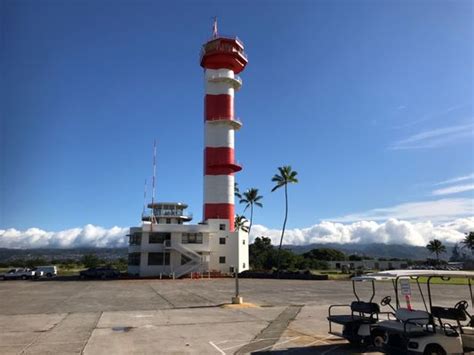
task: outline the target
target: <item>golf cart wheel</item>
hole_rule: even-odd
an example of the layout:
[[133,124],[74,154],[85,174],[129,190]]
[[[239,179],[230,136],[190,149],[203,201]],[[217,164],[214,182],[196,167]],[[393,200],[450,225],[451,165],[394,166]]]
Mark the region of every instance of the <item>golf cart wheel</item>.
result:
[[436,344],[431,344],[427,346],[423,354],[426,355],[446,355],[446,351],[440,346]]
[[52,276],[52,274],[50,273],[48,273],[46,274],[47,278],[51,278]]
[[26,280],[28,278],[24,275],[22,276],[21,277],[22,280]]
[[378,331],[373,334],[372,335],[372,343],[375,348],[380,349],[384,347],[387,341],[387,335],[382,331]]

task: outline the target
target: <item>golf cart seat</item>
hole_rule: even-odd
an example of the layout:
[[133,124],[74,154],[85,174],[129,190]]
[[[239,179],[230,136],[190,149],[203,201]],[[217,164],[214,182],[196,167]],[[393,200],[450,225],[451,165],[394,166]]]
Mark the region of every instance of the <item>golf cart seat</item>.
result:
[[465,312],[462,309],[446,307],[432,306],[431,311],[432,309],[432,315],[434,318],[445,319],[453,320],[458,321],[466,321],[467,319]]
[[426,333],[426,327],[431,321],[431,317],[429,313],[424,311],[411,311],[405,308],[400,308],[395,312],[396,320],[388,320],[377,323],[376,327],[390,332],[403,333],[413,336],[421,335]]
[[355,322],[366,323],[375,323],[377,316],[380,311],[378,304],[370,302],[355,301],[350,304],[351,314],[349,315],[333,315],[329,314],[327,318],[330,322],[335,322],[333,323],[344,325]]

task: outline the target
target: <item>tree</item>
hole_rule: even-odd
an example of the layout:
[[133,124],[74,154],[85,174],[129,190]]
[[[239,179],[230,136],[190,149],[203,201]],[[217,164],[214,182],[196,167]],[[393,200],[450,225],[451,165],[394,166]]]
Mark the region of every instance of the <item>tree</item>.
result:
[[456,243],[453,248],[452,250],[452,254],[450,258],[449,257],[449,261],[454,262],[460,261],[462,258],[461,254],[460,256],[459,247],[457,243]]
[[348,260],[351,261],[361,261],[364,259],[361,256],[354,254],[350,255],[349,254]]
[[285,195],[285,214],[283,226],[279,245],[277,261],[277,269],[279,272],[280,266],[280,254],[283,240],[287,221],[288,213],[288,196],[287,187],[289,183],[298,183],[298,179],[296,178],[297,172],[292,170],[291,166],[284,166],[282,167],[278,167],[279,173],[274,175],[272,179],[276,184],[271,191],[273,192],[282,187],[284,187]]
[[271,243],[271,239],[263,236],[255,238],[254,243],[250,244],[249,249],[249,260],[251,268],[255,270],[270,270],[273,265],[273,257],[274,251],[273,247]]
[[237,231],[240,230],[241,230],[248,233],[249,232],[249,228],[246,224],[246,222],[248,222],[245,216],[241,215],[236,215],[235,218],[234,223],[234,227]]
[[248,229],[249,235],[251,230],[251,229],[253,221],[253,206],[263,207],[263,205],[260,201],[261,201],[263,197],[259,195],[258,194],[258,189],[254,188],[251,188],[244,192],[240,202],[245,204],[245,206],[244,213],[250,206],[250,224]]
[[439,255],[446,252],[446,248],[442,243],[440,240],[436,239],[432,240],[426,245],[426,247],[429,252],[436,255],[436,259],[438,263],[439,261]]
[[81,263],[87,268],[92,268],[96,267],[100,265],[101,261],[96,255],[92,254],[85,254],[81,259]]
[[467,232],[465,238],[460,242],[462,243],[464,248],[466,248],[470,250],[471,254],[474,252],[474,232],[472,231],[468,233]]
[[316,248],[318,249],[313,249],[303,254],[304,257],[310,259],[324,261],[342,261],[346,260],[346,255],[342,252],[336,249],[328,248]]
[[239,189],[238,183],[234,182],[234,196],[239,199],[243,198],[242,197],[242,196]]

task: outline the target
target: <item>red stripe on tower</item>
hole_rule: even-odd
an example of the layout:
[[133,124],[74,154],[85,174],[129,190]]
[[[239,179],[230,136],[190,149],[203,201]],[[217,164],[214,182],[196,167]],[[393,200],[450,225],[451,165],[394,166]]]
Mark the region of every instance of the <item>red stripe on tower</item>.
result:
[[240,88],[242,82],[236,75],[244,69],[247,63],[247,58],[243,50],[243,43],[238,39],[215,35],[212,39],[203,45],[201,60],[201,65],[205,70],[205,78],[206,92],[204,109],[205,129],[204,174],[204,220],[213,219],[228,219],[230,231],[234,231],[234,173],[240,171],[241,167],[235,162],[234,141],[234,131],[240,128],[240,123],[234,119],[234,92]]
[[234,111],[233,96],[226,94],[219,95],[206,95],[205,100],[205,120],[207,120],[232,119],[234,118]]

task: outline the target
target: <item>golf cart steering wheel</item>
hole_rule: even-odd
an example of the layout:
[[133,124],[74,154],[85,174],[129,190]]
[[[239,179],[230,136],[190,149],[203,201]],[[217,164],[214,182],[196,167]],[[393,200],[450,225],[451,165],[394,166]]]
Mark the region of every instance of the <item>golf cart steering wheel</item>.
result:
[[385,296],[380,302],[381,305],[384,306],[390,305],[391,301],[391,297],[389,296]]
[[468,307],[468,302],[464,300],[457,302],[456,305],[454,307],[455,309],[463,311],[466,311]]

